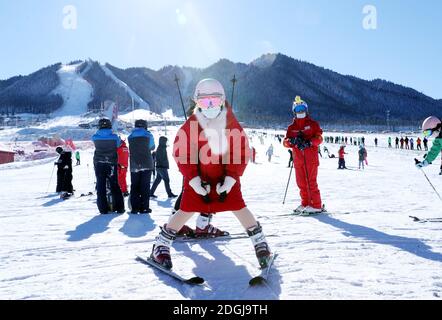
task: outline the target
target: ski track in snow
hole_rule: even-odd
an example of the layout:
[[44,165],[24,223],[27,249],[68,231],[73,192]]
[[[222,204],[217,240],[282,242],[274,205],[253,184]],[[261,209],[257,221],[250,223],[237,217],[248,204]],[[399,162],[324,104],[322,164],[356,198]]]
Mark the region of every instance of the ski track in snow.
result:
[[106,75],[108,76],[123,88],[124,88],[128,95],[133,99],[139,103],[141,109],[150,109],[150,105],[146,102],[137,94],[124,82],[117,77],[106,65],[100,65],[100,66]]
[[[12,170],[0,170],[0,201],[3,209],[0,215],[0,299],[259,299],[438,299],[442,294],[442,276],[439,271],[442,265],[442,229],[440,224],[421,224],[413,222],[408,216],[429,217],[442,217],[439,200],[420,171],[415,169],[413,157],[425,154],[379,148],[368,147],[369,166],[363,171],[337,171],[337,159],[322,159],[319,175],[319,185],[330,216],[310,217],[277,217],[289,212],[299,204],[299,195],[292,176],[286,206],[282,202],[289,172],[287,150],[270,138],[262,146],[257,138],[253,138],[253,144],[257,150],[257,165],[250,163],[242,180],[244,198],[249,207],[259,218],[267,235],[279,235],[268,239],[271,247],[279,253],[270,277],[271,283],[250,289],[247,281],[258,272],[254,251],[249,239],[177,243],[172,250],[175,271],[185,276],[195,274],[206,279],[207,286],[193,287],[181,284],[158,271],[136,262],[135,254],[149,254],[159,226],[167,222],[173,202],[167,199],[163,184],[157,189],[158,201],[151,201],[152,216],[98,216],[94,196],[78,198],[80,194],[93,191],[94,179],[92,160],[93,150],[82,151],[82,165],[74,168],[74,185],[77,197],[62,202],[52,193],[46,194],[53,163],[37,162],[32,167],[18,165]],[[225,213],[213,219],[216,225],[233,233],[243,232],[232,214]],[[181,177],[171,157],[171,189],[177,194],[181,186]],[[442,191],[442,179],[438,175],[438,165],[424,169],[437,189]],[[347,166],[357,166],[357,147],[347,147]],[[274,163],[267,163],[265,152],[271,142],[275,147]],[[326,144],[331,153],[337,154],[338,145]],[[158,128],[152,128],[157,142],[162,130]],[[173,141],[174,132],[168,128],[169,141]],[[50,190],[56,189],[54,175]],[[189,224],[194,227],[195,216]]]

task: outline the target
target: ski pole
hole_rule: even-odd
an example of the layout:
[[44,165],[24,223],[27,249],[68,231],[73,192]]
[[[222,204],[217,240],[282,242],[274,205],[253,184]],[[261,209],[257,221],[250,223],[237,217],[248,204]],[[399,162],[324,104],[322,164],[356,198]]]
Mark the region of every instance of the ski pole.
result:
[[232,110],[233,108],[234,102],[234,98],[235,86],[238,81],[236,78],[236,76],[235,74],[232,80],[231,79],[232,85],[232,89],[231,104]]
[[185,119],[187,122],[187,114],[185,108],[183,99],[179,83],[180,80],[176,74],[175,73],[175,78],[174,80],[176,83],[178,90],[180,98],[181,104],[182,106]]
[[292,163],[292,164],[289,176],[287,185],[284,198],[283,203],[284,206],[286,200],[288,189],[290,182],[293,169],[294,165],[294,163]]
[[55,165],[53,165],[53,167],[49,183],[47,189],[46,193],[50,192],[49,191],[50,185],[52,181],[53,175],[55,169]]
[[[442,201],[442,197],[441,196],[436,189],[424,171],[424,170],[421,169],[422,172],[425,177],[429,183],[430,185],[433,189],[441,201]],[[419,160],[415,159],[416,164],[419,163]]]
[[[174,80],[176,83],[179,94],[182,107],[185,120],[187,121],[187,114],[185,108],[179,83],[180,80],[176,74],[175,73],[175,78]],[[184,189],[184,178],[183,176],[182,185],[182,189],[180,194],[175,203],[174,207],[176,211],[178,211],[180,207],[181,204],[182,196]],[[206,197],[205,201],[209,200]]]

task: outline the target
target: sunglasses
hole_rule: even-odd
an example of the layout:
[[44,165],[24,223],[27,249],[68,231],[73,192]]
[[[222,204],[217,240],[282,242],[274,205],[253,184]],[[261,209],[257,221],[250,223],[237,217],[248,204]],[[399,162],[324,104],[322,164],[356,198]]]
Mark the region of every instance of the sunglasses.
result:
[[196,103],[199,108],[203,109],[207,109],[218,108],[224,105],[224,99],[220,96],[205,96],[207,97],[202,97],[197,99]]

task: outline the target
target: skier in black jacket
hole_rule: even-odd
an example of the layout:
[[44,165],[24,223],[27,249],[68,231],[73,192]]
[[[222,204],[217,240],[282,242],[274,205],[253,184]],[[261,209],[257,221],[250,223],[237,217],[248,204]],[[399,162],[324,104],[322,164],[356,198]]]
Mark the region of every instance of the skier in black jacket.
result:
[[70,197],[73,193],[73,187],[72,182],[73,176],[72,171],[73,173],[72,166],[72,153],[68,151],[64,151],[62,147],[57,147],[56,152],[61,155],[58,160],[53,164],[57,166],[57,183],[56,192],[59,193],[61,198],[66,198]]
[[167,152],[167,143],[168,139],[165,137],[160,137],[158,146],[156,151],[156,155],[155,159],[157,176],[152,186],[150,194],[151,198],[158,198],[155,196],[155,192],[158,186],[163,179],[165,185],[166,191],[168,195],[168,198],[176,198],[177,196],[171,192],[169,174],[168,176],[169,162]]

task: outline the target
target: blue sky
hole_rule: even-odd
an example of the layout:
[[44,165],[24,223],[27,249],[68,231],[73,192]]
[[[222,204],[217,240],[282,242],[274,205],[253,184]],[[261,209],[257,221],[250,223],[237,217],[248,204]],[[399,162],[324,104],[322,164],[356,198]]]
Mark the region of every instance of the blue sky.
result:
[[[222,58],[248,63],[265,53],[278,52],[328,68],[340,73],[353,75],[366,79],[381,78],[412,87],[435,98],[442,98],[442,0],[339,0],[335,1],[323,0],[188,0],[41,0],[0,0],[0,80],[19,74],[28,74],[50,64],[88,58],[110,63],[120,67],[142,66],[157,69],[170,64],[183,66],[206,67]],[[374,5],[377,10],[377,30],[364,30],[362,22],[364,18],[363,9],[365,5]],[[77,13],[77,27],[74,31],[63,28],[63,7],[73,4]]]

